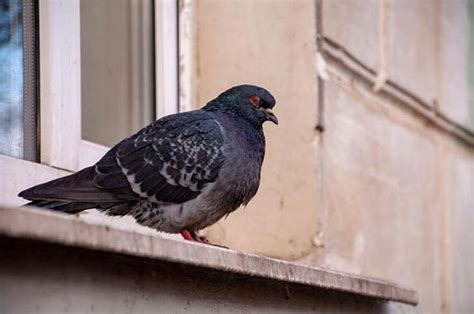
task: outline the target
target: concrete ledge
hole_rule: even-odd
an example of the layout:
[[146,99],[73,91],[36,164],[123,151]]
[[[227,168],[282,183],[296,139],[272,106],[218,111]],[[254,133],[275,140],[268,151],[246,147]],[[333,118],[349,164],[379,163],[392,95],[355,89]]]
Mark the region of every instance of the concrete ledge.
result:
[[225,249],[164,238],[158,235],[147,235],[116,229],[106,226],[91,224],[82,221],[75,217],[32,208],[10,208],[0,207],[0,237],[36,240],[68,246],[100,251],[118,253],[125,255],[145,258],[212,269],[225,275],[233,273],[277,281],[281,283],[298,284],[364,296],[387,301],[394,301],[414,305],[418,304],[417,293],[413,290],[402,288],[390,282],[312,267],[303,266],[279,260],[237,252]]

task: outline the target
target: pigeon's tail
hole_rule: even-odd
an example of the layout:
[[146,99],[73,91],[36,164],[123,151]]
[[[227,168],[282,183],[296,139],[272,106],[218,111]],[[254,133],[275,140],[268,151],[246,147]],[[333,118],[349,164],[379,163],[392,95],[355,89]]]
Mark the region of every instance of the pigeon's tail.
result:
[[36,200],[25,204],[22,206],[32,206],[46,208],[71,214],[75,214],[87,209],[99,207],[100,205],[96,203],[88,203],[68,201],[40,200]]
[[115,208],[120,209],[116,214],[121,215],[126,214],[119,211],[126,205],[127,208],[137,201],[120,197],[120,195],[114,194],[97,188],[94,183],[94,167],[88,167],[76,173],[47,182],[30,188],[20,192],[18,196],[31,201],[23,206],[32,206],[41,207],[72,214],[91,208],[96,208],[114,214]]

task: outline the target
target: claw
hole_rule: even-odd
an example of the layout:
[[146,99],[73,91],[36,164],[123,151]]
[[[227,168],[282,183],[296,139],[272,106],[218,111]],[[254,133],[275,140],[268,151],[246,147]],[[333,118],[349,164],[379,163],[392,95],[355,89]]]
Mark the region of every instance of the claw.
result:
[[186,230],[182,231],[180,233],[184,239],[190,241],[199,243],[204,244],[210,245],[223,248],[230,249],[227,247],[215,244],[210,243],[205,237],[198,236],[196,232],[192,231],[191,232]]

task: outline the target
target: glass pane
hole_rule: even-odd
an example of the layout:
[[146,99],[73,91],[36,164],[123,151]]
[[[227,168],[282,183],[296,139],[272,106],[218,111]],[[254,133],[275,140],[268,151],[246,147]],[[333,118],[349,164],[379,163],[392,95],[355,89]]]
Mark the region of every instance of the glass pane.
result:
[[154,120],[154,75],[153,62],[154,58],[153,39],[153,4],[151,0],[81,0],[81,41],[82,119],[82,138],[100,144],[111,146]]
[[22,7],[23,1],[19,0],[0,0],[0,154],[4,154],[15,157],[22,158],[23,154],[24,133],[23,132],[23,24]]

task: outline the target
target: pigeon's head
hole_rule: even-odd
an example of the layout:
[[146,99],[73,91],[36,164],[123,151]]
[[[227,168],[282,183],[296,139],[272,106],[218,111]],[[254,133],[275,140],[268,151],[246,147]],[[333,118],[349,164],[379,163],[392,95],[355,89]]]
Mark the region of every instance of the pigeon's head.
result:
[[278,125],[278,119],[272,110],[275,105],[275,98],[264,88],[252,85],[240,85],[231,88],[219,95],[216,101],[221,104],[224,105],[226,110],[229,110],[243,117],[253,123],[261,126],[265,121],[270,121]]

